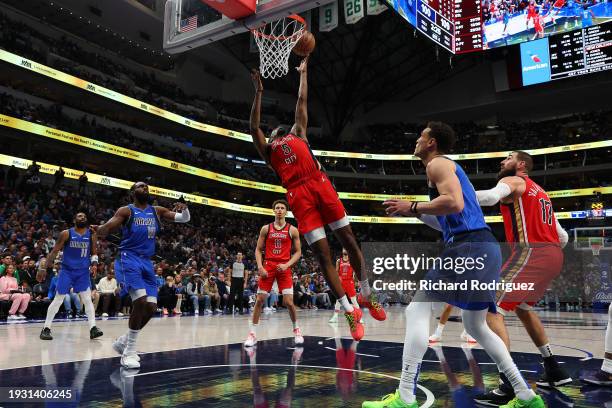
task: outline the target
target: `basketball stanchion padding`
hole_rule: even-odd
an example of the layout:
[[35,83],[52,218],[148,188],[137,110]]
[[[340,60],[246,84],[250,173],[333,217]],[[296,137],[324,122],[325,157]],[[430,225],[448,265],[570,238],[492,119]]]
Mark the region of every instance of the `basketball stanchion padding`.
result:
[[254,38],[260,52],[260,70],[262,77],[274,79],[286,75],[289,70],[288,62],[291,51],[302,37],[306,31],[306,22],[300,15],[291,15],[289,16],[263,25],[257,28],[252,30]]
[[222,1],[216,0],[200,0],[205,4],[213,8],[223,15],[233,20],[237,20],[245,18],[254,14],[257,8],[257,0],[226,0]]

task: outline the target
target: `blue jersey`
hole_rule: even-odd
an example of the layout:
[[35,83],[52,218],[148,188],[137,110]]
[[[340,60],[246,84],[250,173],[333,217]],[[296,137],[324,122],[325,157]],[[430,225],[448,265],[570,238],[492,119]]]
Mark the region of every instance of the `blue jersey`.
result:
[[160,222],[158,218],[154,207],[149,205],[144,209],[140,209],[130,204],[128,207],[131,213],[130,217],[126,223],[122,226],[122,239],[119,248],[122,251],[131,253],[141,257],[152,257],[155,253],[156,237],[160,230]]
[[591,10],[587,9],[583,9],[582,12],[582,27],[584,28],[593,25]]
[[[455,163],[456,168],[455,173],[459,180],[461,186],[464,203],[464,207],[462,211],[458,213],[441,216],[436,217],[440,224],[445,242],[452,242],[454,236],[457,234],[485,229],[490,229],[485,222],[483,213],[478,202],[474,188],[468,178],[464,171],[459,164]],[[440,195],[435,187],[429,187],[429,194],[431,201]]]
[[91,233],[89,229],[82,235],[78,234],[72,227],[68,230],[69,236],[68,240],[64,246],[63,250],[62,269],[77,270],[88,269],[90,265],[91,249]]

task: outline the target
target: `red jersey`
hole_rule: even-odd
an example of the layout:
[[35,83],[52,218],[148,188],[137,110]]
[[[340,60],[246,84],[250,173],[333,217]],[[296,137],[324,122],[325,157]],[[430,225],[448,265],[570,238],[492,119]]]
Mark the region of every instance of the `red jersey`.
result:
[[506,239],[508,242],[521,243],[550,243],[559,244],[559,239],[556,227],[556,220],[551,201],[546,193],[541,187],[528,177],[521,177],[525,180],[526,186],[525,192],[520,197],[509,204],[501,204],[501,211],[504,223]]
[[292,239],[289,231],[292,224],[286,223],[282,229],[278,230],[274,227],[274,223],[270,223],[265,246],[265,261],[271,261],[284,263],[289,261],[291,257]]
[[535,16],[535,10],[536,10],[534,5],[532,4],[530,4],[527,9],[528,13],[527,14],[527,19],[532,18]]
[[543,25],[542,27],[543,19],[541,15],[536,15],[533,17],[534,21],[534,27],[536,32],[542,32],[543,30]]
[[319,165],[306,141],[292,134],[288,134],[285,136],[275,140],[271,143],[270,156],[270,164],[281,180],[282,185],[286,188],[299,184],[301,180],[309,179],[314,175],[319,173]]
[[354,271],[351,265],[350,266],[350,262],[346,261],[346,263],[341,257],[339,264],[339,275],[341,280],[343,281],[347,281],[352,282],[353,280],[353,275]]

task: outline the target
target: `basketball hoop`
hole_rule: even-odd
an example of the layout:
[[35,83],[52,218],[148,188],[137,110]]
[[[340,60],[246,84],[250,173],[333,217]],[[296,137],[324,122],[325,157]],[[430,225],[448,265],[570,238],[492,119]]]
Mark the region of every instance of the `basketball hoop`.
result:
[[590,237],[589,240],[589,245],[591,249],[593,256],[599,256],[601,248],[602,248],[603,244],[603,238],[599,237]]
[[260,70],[262,77],[274,79],[286,75],[289,71],[288,61],[291,51],[300,39],[304,33],[306,28],[306,21],[298,15],[294,14],[276,21],[265,24],[258,28],[251,30],[260,53]]

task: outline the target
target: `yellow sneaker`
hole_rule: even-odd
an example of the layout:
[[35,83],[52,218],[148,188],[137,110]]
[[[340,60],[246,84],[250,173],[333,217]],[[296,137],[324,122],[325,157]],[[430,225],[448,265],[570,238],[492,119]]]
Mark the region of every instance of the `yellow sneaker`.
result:
[[403,401],[400,396],[399,389],[393,394],[389,394],[384,397],[379,401],[364,401],[362,404],[362,408],[418,408],[418,405],[416,401],[409,404]]

